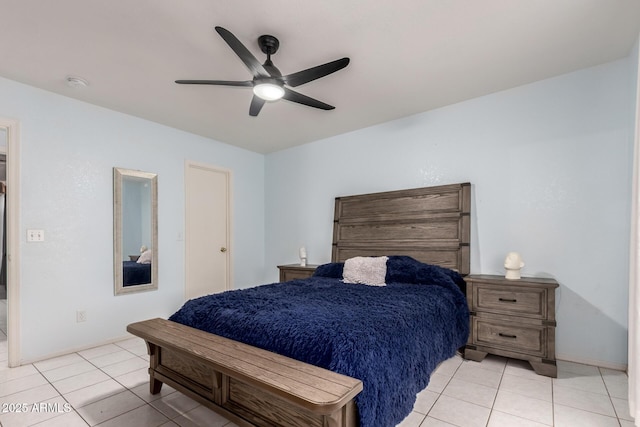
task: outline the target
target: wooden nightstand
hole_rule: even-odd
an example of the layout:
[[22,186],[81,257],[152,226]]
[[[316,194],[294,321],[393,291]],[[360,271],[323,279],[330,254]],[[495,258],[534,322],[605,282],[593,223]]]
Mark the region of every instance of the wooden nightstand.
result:
[[487,275],[471,275],[464,278],[467,284],[467,299],[470,312],[470,334],[465,350],[465,359],[480,361],[489,353],[529,361],[536,373],[551,377],[557,377],[557,370],[555,358],[555,290],[559,285],[555,280],[539,278],[523,278],[516,280],[508,280],[501,276]]
[[311,277],[315,271],[318,265],[307,265],[303,267],[298,264],[290,264],[286,265],[279,265],[278,268],[280,271],[280,282],[284,282],[296,279],[303,279]]

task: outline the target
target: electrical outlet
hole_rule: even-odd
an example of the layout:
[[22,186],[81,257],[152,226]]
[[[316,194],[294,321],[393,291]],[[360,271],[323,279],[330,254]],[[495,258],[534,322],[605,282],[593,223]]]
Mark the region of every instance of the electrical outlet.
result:
[[27,242],[43,242],[44,240],[44,230],[38,229],[28,229],[27,232]]
[[87,315],[85,310],[77,310],[76,315],[76,321],[79,322],[86,322],[87,320]]

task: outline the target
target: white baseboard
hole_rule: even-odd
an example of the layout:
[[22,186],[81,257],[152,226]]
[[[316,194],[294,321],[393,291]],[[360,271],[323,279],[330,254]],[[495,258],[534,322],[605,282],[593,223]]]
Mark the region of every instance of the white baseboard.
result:
[[609,369],[622,371],[626,372],[628,367],[627,364],[621,364],[592,359],[584,358],[577,358],[573,356],[561,354],[556,353],[556,359],[563,361],[595,366]]
[[[25,365],[42,361],[61,356],[86,350],[104,345],[110,344],[128,339],[135,338],[130,334],[127,335],[97,343],[92,344],[49,354],[32,360],[22,360],[20,365]],[[556,354],[556,359],[560,361],[564,361],[594,366],[626,372],[628,367],[627,364],[621,364],[585,358],[577,358],[573,356],[562,354]]]
[[57,357],[86,350],[104,345],[113,344],[113,343],[133,338],[137,338],[130,334],[128,334],[121,337],[108,340],[101,342],[95,343],[88,345],[74,348],[54,353],[52,353],[33,359],[20,360],[20,366],[31,364]]

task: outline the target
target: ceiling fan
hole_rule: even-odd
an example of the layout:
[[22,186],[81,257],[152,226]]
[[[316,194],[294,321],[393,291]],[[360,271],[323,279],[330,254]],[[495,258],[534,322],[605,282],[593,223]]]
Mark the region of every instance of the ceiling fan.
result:
[[331,110],[335,107],[292,90],[286,86],[294,87],[307,83],[335,72],[347,66],[350,60],[346,57],[321,65],[283,76],[271,61],[271,55],[275,54],[279,47],[279,42],[276,37],[269,35],[263,35],[258,38],[258,43],[262,52],[267,55],[266,61],[262,65],[243,44],[230,32],[217,25],[215,29],[247,67],[253,75],[253,79],[244,81],[206,80],[175,80],[179,84],[194,84],[253,87],[254,94],[250,106],[249,114],[257,117],[266,101],[275,101],[282,98],[297,103],[325,110]]

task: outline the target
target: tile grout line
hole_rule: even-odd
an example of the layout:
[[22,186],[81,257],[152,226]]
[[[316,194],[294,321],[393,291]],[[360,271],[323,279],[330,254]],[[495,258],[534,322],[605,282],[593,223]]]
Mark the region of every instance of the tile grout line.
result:
[[[420,424],[420,427],[424,423],[435,406],[442,396],[444,391],[460,368],[465,361],[461,354],[456,352],[456,356],[461,356],[461,362],[456,368],[450,377],[446,384],[442,389],[442,391],[438,393],[438,396],[433,403],[425,415],[423,419]],[[441,420],[435,417],[431,418],[444,422],[446,422],[445,420]],[[432,373],[436,373],[437,367],[436,368]]]
[[[78,352],[68,354],[63,356],[73,356],[77,357],[74,362],[68,363],[48,369],[44,370],[40,368],[36,367],[34,363],[30,364],[35,370],[34,374],[40,375],[45,379],[46,383],[51,386],[58,396],[50,398],[52,399],[61,397],[64,402],[70,403],[68,399],[61,392],[45,375],[45,373],[53,370],[71,365],[75,363],[87,362],[94,368],[88,372],[98,371],[104,374],[108,379],[113,381],[125,389],[121,392],[128,391],[133,393],[132,387],[126,386],[124,379],[117,380],[115,376],[113,376],[102,369],[128,360],[138,359],[142,359],[145,363],[148,362],[143,355],[136,354],[128,348],[122,347],[116,343],[113,343],[119,348],[112,353],[124,350],[133,357],[131,358],[111,363],[100,368],[86,356],[83,355]],[[627,424],[627,420],[623,421],[618,415],[619,410],[613,405],[613,396],[611,390],[616,391],[618,390],[617,378],[614,376],[609,377],[611,382],[608,385],[605,379],[606,373],[604,369],[596,366],[598,375],[590,374],[595,378],[599,378],[604,387],[606,394],[606,398],[613,409],[613,415],[608,415],[584,409],[570,405],[559,405],[589,413],[615,419],[619,426]],[[425,423],[433,409],[444,393],[445,389],[450,386],[453,379],[457,373],[459,373],[466,361],[463,359],[455,367],[447,377],[443,384],[442,390],[438,393],[433,403],[425,414],[421,414],[419,425]],[[155,407],[152,402],[142,398],[143,402],[140,406],[128,410],[122,413],[101,421],[102,424],[141,408],[149,406],[171,422],[175,423],[177,419],[191,411],[176,413],[175,417],[172,418],[161,410]],[[508,359],[499,372],[500,374],[495,395],[492,400],[488,419],[484,426],[486,427],[489,425],[493,414],[500,412],[495,409],[495,406],[500,388],[504,385],[509,364]],[[556,413],[555,409],[557,405],[555,401],[556,387],[567,386],[556,382],[553,378],[551,381],[552,427],[557,423],[555,417]],[[605,394],[595,392],[590,389],[576,388],[590,394],[605,396]],[[73,412],[86,424],[90,423],[72,406]],[[56,419],[59,415],[56,415],[47,420],[40,421],[38,425],[45,426],[48,421]],[[131,371],[123,373],[118,373],[118,376],[123,376],[136,371],[135,369]],[[59,380],[63,380],[71,378],[75,376],[82,375],[82,372]],[[104,355],[96,355],[93,360]],[[85,386],[77,390],[81,390],[90,386]],[[109,397],[109,396],[96,401],[98,402]],[[33,386],[28,389],[32,389],[37,386]],[[518,417],[516,415],[507,413],[510,415]],[[577,387],[567,387],[573,389]],[[616,399],[623,400],[621,397]],[[109,353],[103,354],[108,356]],[[117,373],[117,369],[113,371]],[[137,397],[141,397],[134,393]],[[1,421],[0,426],[2,426]]]
[[[141,405],[107,419],[101,421],[100,424],[104,423],[143,407],[148,406],[160,414],[167,419],[167,422],[175,422],[175,420],[185,415],[188,411],[184,413],[177,411],[175,417],[172,418],[151,404],[138,396],[126,385],[116,379],[116,378],[99,367],[89,359],[78,352],[69,354],[76,354],[84,360],[94,366],[98,370],[108,376],[112,380],[123,387],[125,389],[119,393],[123,393],[127,391],[133,394],[143,402]],[[46,378],[43,371],[34,366],[38,371],[65,401],[71,405],[61,392],[56,388],[54,384]],[[146,362],[148,362],[145,358],[130,351],[129,350],[118,345],[121,350],[116,351],[120,351],[124,350],[133,355],[132,359],[141,359]],[[88,420],[79,413],[76,408],[72,406],[75,413],[89,426],[91,426]],[[110,395],[89,404],[93,404],[109,398],[115,395]],[[105,366],[103,367],[114,365],[123,361],[119,361]],[[73,391],[81,390],[84,388],[91,387],[89,385]],[[123,376],[133,371],[122,373]],[[66,378],[70,378],[82,374],[78,374]],[[81,408],[89,405],[85,405],[80,407]],[[68,364],[63,366],[69,366]],[[198,406],[202,406],[199,403]],[[198,408],[197,407],[191,410]]]
[[[426,421],[426,420],[438,401],[439,401],[443,394],[443,392],[446,387],[453,378],[453,376],[451,376],[451,377],[447,382],[447,384],[443,387],[442,391],[438,393],[438,397],[436,399],[433,404],[427,412],[420,425]],[[444,422],[447,422],[445,421],[435,417],[431,417],[434,419]],[[456,367],[456,373],[457,371],[458,367],[457,369]]]
[[[76,414],[89,426],[91,426],[89,422],[75,407],[71,404],[60,390],[49,379],[45,374],[46,371],[44,371],[39,368],[34,364],[31,364],[36,370],[58,394],[64,401],[68,403]],[[116,379],[106,372],[99,367],[89,359],[78,352],[68,354],[75,354],[83,360],[90,364],[97,370],[105,374],[111,379],[120,385],[126,390],[123,391],[128,391],[134,394],[127,386],[121,383]],[[137,407],[108,419],[102,422],[105,422],[123,414],[139,408],[149,403],[143,400],[143,405]],[[116,351],[126,351],[133,356],[131,359],[136,358],[141,358],[127,349],[122,347],[118,346],[121,350]],[[71,365],[78,362],[74,362],[51,369],[51,370],[60,368]],[[81,375],[81,373],[72,376],[59,379],[64,380],[76,376]],[[104,398],[92,403],[96,403],[112,396],[108,396]],[[89,387],[92,385],[88,385],[77,390],[83,390],[81,389]],[[115,362],[106,366],[110,366],[120,362]],[[51,418],[55,418],[63,414],[61,414]]]
[[618,425],[621,426],[622,424],[620,415],[618,412],[618,410],[614,404],[613,401],[609,388],[604,378],[602,373],[602,369],[599,367],[597,367],[601,379],[603,383],[608,396],[617,420],[618,421]]
[[[87,425],[88,426],[90,426],[89,422],[85,419],[84,418],[71,403],[66,398],[54,384],[44,375],[44,371],[41,371],[35,364],[31,364],[38,372],[56,392],[64,401],[68,403],[73,410],[74,413],[78,415]],[[77,354],[78,353],[71,353],[73,354]],[[79,355],[79,353],[78,356],[83,357]],[[69,365],[65,365],[63,366],[67,366]],[[52,417],[55,418],[57,417]]]
[[[555,383],[554,379],[556,378],[551,378],[551,393],[552,413],[552,426],[555,426],[556,422],[555,417],[556,413],[555,408],[556,403],[555,402]],[[557,379],[558,372],[557,361],[556,364],[556,377]]]
[[503,381],[507,365],[506,361],[501,371],[500,380],[498,384],[497,390],[492,402],[489,414],[489,416],[485,425],[485,427],[489,427],[488,426],[491,420],[492,415],[496,410],[494,409],[498,394]]
[[[569,388],[567,389],[575,390],[592,395],[598,396],[602,397],[603,395],[607,397],[615,415],[613,416],[605,414],[588,409],[577,408],[577,407],[565,404],[558,403],[557,405],[574,409],[576,409],[596,415],[602,416],[616,419],[620,425],[621,423],[621,418],[619,417],[614,405],[610,394],[599,369],[599,367],[596,367],[600,378],[603,382],[606,391],[606,395],[601,393],[596,392],[573,387],[559,385],[559,387]],[[552,396],[555,388],[555,383],[554,383],[554,388],[552,388]],[[556,404],[554,400],[554,408]]]
[[[120,382],[115,378],[94,363],[88,358],[77,352],[74,354],[76,354],[84,360],[89,363],[93,366],[99,371],[103,373],[109,377],[109,379],[113,380],[124,388],[124,391],[120,392],[121,393],[128,391],[138,398],[140,398],[134,393],[125,385]],[[110,418],[103,420],[100,424],[111,420],[125,414],[144,406],[150,404],[142,399],[139,399],[143,401],[143,404],[137,407],[116,415]],[[72,406],[74,410],[83,420],[88,426],[92,426],[87,419],[83,417],[81,413],[76,410],[80,408],[77,408]],[[121,347],[114,343],[118,347],[122,350],[116,350],[119,351],[126,351],[134,356],[130,359],[139,358],[139,356],[122,347]],[[108,396],[91,403],[92,404],[102,401],[111,397],[116,394]],[[51,384],[62,397],[66,400],[60,391],[52,384]],[[110,366],[121,362],[115,362],[106,366]],[[91,387],[91,385],[77,389],[81,390],[84,388]],[[106,353],[106,354],[95,357],[99,357],[113,353]],[[80,407],[88,406],[88,404]],[[170,420],[168,416],[166,418]],[[116,351],[112,352],[115,353]],[[163,413],[160,414],[164,415]]]

